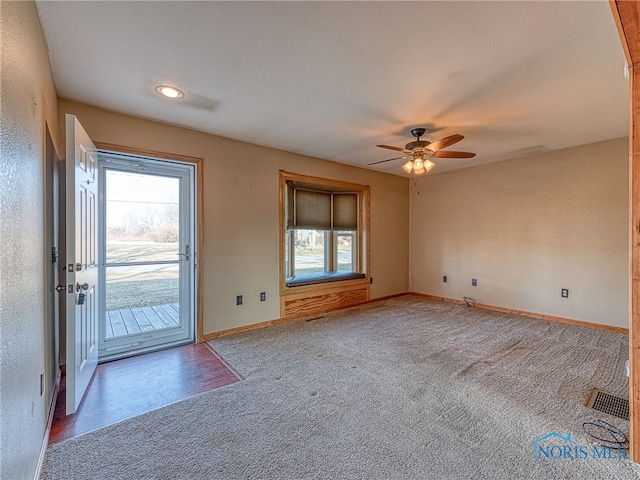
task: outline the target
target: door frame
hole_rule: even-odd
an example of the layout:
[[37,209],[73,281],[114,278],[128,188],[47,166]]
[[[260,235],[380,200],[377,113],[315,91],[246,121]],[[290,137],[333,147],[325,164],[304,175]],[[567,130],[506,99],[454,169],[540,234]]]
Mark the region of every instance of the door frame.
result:
[[62,277],[59,272],[60,259],[65,253],[64,248],[60,247],[60,192],[60,161],[54,145],[49,124],[45,121],[44,189],[44,227],[45,237],[43,257],[45,272],[44,278],[45,304],[45,365],[41,380],[41,393],[47,399],[47,418],[49,422],[53,420],[53,411],[48,408],[55,403],[55,398],[60,377],[60,305],[65,304],[65,294],[55,291]]
[[[100,361],[108,361],[195,342],[195,257],[189,252],[198,249],[195,234],[195,165],[146,157],[108,153],[100,151],[98,155],[99,185],[98,243],[99,273],[101,289],[99,297],[98,347]],[[146,176],[155,178],[170,179],[177,183],[179,208],[178,219],[179,242],[175,257],[165,257],[161,260],[150,261],[141,257],[135,260],[107,261],[107,235],[106,226],[108,207],[107,179],[110,173]],[[176,268],[179,296],[177,300],[179,313],[177,326],[114,336],[107,338],[106,334],[108,322],[107,318],[106,299],[107,286],[106,275],[111,266],[117,268],[126,267],[141,267],[148,273],[155,272],[154,268]]]
[[194,182],[195,190],[194,194],[195,202],[195,236],[196,248],[193,252],[195,273],[194,277],[195,319],[195,343],[202,343],[203,337],[202,284],[202,276],[201,259],[204,258],[203,253],[203,165],[203,158],[135,148],[102,142],[94,141],[95,146],[100,152],[129,155],[193,165],[195,178]]

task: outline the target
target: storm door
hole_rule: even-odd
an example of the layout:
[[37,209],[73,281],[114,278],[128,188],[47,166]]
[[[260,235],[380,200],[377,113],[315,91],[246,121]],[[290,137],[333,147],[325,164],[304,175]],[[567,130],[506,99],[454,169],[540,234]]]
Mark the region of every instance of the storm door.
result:
[[195,341],[195,235],[194,166],[182,163],[105,153],[99,153],[99,190],[100,218],[99,265],[103,288],[99,318],[99,356],[102,361]]

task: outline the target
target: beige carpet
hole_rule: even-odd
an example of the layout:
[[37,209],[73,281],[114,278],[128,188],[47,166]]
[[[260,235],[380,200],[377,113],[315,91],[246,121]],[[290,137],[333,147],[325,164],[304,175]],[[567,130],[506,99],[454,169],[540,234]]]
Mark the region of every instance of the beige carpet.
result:
[[[53,446],[47,451],[42,478],[168,479],[311,478],[475,479],[576,478],[640,479],[640,466],[618,458],[534,458],[534,441],[550,433],[571,434],[571,446],[590,449],[599,444],[583,432],[583,423],[605,420],[626,433],[629,422],[587,409],[583,404],[594,386],[609,393],[628,396],[624,363],[627,356],[627,339],[624,335],[453,305],[407,296],[332,313],[311,322],[300,321],[216,340],[212,344],[247,380],[210,392]],[[565,442],[554,436],[544,441],[548,448],[562,448]]]

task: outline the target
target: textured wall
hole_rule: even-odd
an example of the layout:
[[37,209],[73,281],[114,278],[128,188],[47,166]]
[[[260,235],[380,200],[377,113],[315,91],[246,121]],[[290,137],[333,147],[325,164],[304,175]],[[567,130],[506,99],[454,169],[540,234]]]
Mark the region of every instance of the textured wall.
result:
[[[56,96],[35,3],[29,2],[1,2],[1,124],[0,135],[1,153],[0,176],[0,348],[0,477],[10,479],[33,478],[46,426],[47,398],[40,395],[40,373],[50,352],[45,349],[44,328],[45,319],[44,266],[43,164],[45,144],[45,125],[48,120],[53,136],[57,134]],[[48,387],[54,379],[48,379]]]
[[[413,291],[459,299],[468,295],[482,303],[608,325],[628,327],[628,138],[615,140],[430,176],[420,182],[420,196],[413,185],[410,195],[410,287]],[[562,287],[570,290],[568,300],[560,297]],[[478,287],[471,287],[471,278],[478,278]],[[442,283],[442,275],[448,275],[448,283]]]
[[[303,156],[139,119],[68,101],[61,101],[59,105],[60,115],[73,112],[95,141],[103,142],[156,151],[200,157],[204,159],[204,255],[200,258],[203,270],[204,334],[279,318],[279,170],[371,185],[371,274],[375,278],[371,290],[371,298],[406,292],[408,288],[408,181],[404,178]],[[242,307],[235,306],[235,297],[240,294],[245,295]],[[263,290],[267,295],[267,302],[259,302],[259,294]]]

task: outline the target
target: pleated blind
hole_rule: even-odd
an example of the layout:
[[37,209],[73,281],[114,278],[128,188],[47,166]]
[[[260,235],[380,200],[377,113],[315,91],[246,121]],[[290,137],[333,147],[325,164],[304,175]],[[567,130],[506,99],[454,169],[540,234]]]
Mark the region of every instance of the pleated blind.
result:
[[357,230],[357,219],[358,215],[357,200],[357,194],[333,193],[333,229],[336,230],[353,231]]
[[287,216],[286,223],[288,229],[331,230],[357,231],[358,222],[357,193],[330,192],[296,188],[293,183],[287,182],[286,198],[287,208]]
[[295,218],[295,228],[302,229],[330,230],[332,228],[331,207],[331,193],[309,191],[296,189],[294,198]]

